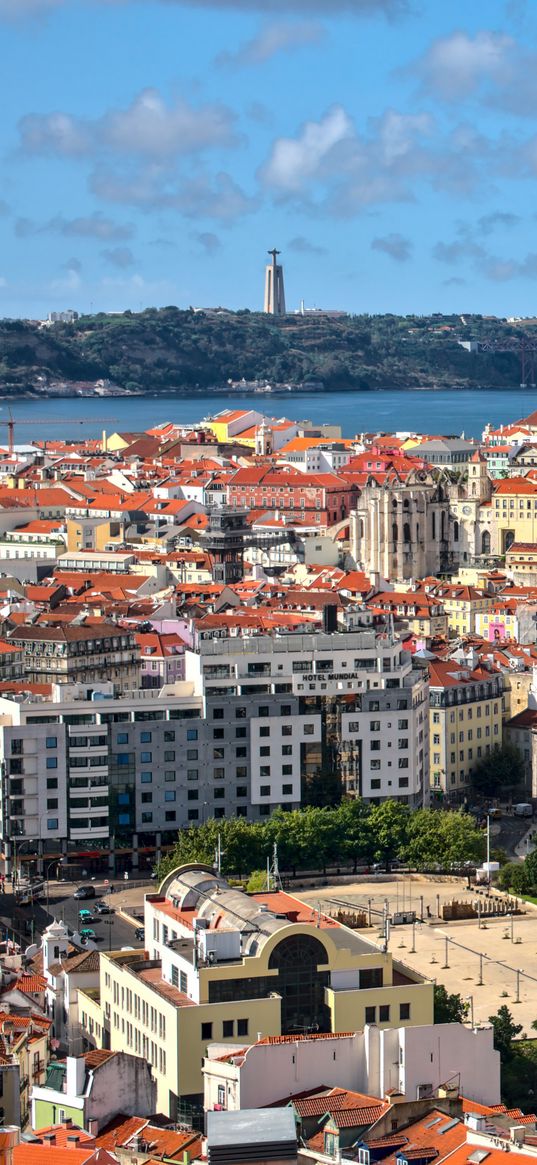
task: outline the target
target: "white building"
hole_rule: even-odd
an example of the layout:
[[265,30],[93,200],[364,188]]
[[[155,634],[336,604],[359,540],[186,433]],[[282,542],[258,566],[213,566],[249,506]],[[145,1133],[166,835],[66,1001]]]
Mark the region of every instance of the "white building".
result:
[[221,1108],[233,1110],[266,1106],[291,1095],[320,1086],[345,1088],[373,1096],[383,1097],[390,1091],[399,1092],[408,1102],[435,1094],[442,1086],[456,1081],[461,1094],[481,1104],[492,1105],[500,1103],[500,1056],[493,1046],[493,1028],[489,1025],[473,1028],[452,1024],[384,1028],[369,1026],[353,1034],[291,1037],[282,1040],[267,1038],[245,1048],[223,1044],[211,1044],[203,1064],[205,1110]]

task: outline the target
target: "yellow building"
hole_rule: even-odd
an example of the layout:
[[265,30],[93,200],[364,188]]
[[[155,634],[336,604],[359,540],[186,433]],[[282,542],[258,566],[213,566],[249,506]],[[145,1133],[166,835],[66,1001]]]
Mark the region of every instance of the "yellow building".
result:
[[504,678],[497,668],[488,669],[480,665],[472,668],[452,660],[434,660],[429,664],[430,736],[430,759],[431,785],[433,792],[459,801],[468,794],[471,776],[476,764],[502,742],[502,721]]
[[123,544],[125,536],[125,522],[121,521],[99,518],[88,518],[67,519],[66,523],[67,535],[67,551],[87,550],[96,551],[105,551],[109,544]]
[[405,966],[394,965],[390,952],[384,953],[354,931],[281,892],[252,895],[232,888],[208,866],[192,865],[178,868],[164,880],[158,893],[145,897],[146,952],[101,953],[100,992],[79,992],[79,1019],[83,1036],[89,1044],[127,1051],[149,1059],[157,1083],[157,1108],[174,1118],[198,1119],[203,1103],[202,1061],[209,1042],[235,1042],[310,1031],[337,1032],[361,1030],[366,1023],[386,1027],[433,1023],[433,984]]
[[435,586],[434,596],[443,606],[448,618],[449,634],[453,637],[462,637],[474,634],[476,630],[476,615],[491,610],[495,601],[494,596],[469,585],[451,584]]
[[537,540],[537,482],[522,477],[496,481],[492,503],[492,552],[503,556],[515,542],[519,544],[535,544]]

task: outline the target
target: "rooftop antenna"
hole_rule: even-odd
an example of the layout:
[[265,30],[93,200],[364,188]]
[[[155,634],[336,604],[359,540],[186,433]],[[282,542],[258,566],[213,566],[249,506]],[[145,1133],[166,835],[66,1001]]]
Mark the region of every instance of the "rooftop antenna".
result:
[[276,890],[281,890],[282,886],[279,868],[277,843],[273,844],[272,862],[268,856],[267,859],[267,891]]
[[215,849],[215,865],[216,871],[219,877],[221,874],[221,870],[222,858],[225,852],[222,848],[221,841],[221,833],[218,834],[217,843]]

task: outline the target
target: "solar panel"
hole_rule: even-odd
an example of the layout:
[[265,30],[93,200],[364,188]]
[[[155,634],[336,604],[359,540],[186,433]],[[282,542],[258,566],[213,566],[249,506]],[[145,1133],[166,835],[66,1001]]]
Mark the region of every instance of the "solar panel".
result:
[[481,1149],[477,1149],[469,1156],[467,1160],[473,1164],[471,1165],[480,1165],[491,1153],[487,1150]]
[[426,1128],[430,1128],[437,1124],[438,1123],[444,1118],[440,1116],[435,1116],[431,1121],[427,1122],[424,1126]]

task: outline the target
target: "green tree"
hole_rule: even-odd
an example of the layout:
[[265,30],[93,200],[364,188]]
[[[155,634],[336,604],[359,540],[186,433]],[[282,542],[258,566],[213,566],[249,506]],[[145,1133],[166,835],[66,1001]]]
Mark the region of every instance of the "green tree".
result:
[[469,1004],[463,1000],[460,994],[455,993],[449,994],[443,984],[436,984],[434,988],[434,1024],[455,1023],[463,1023],[467,1017],[469,1009]]
[[513,1039],[522,1032],[522,1025],[514,1023],[513,1016],[506,1005],[502,1005],[499,1009],[496,1015],[489,1016],[489,1021],[494,1029],[494,1048],[499,1051],[502,1064],[506,1064],[512,1059],[514,1054],[513,1045]]
[[359,862],[370,863],[374,852],[374,842],[371,827],[371,817],[369,808],[362,800],[343,800],[337,811],[337,824],[341,857],[345,861],[351,860],[355,872]]
[[514,746],[508,743],[496,747],[478,763],[472,775],[472,783],[476,791],[487,797],[493,797],[523,784],[525,776],[523,760],[519,750]]
[[392,800],[387,800],[373,807],[370,813],[369,821],[373,842],[373,854],[377,861],[387,862],[392,858],[396,858],[403,855],[407,841],[410,818],[410,811],[405,804]]
[[505,864],[500,871],[498,877],[498,883],[501,890],[514,893],[518,895],[528,893],[532,887],[532,882],[530,881],[526,867],[526,862],[516,862],[512,861]]

